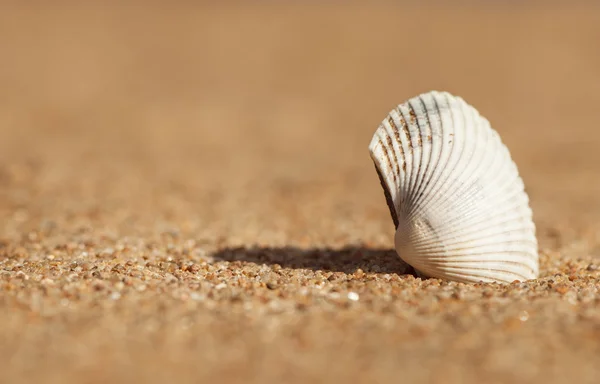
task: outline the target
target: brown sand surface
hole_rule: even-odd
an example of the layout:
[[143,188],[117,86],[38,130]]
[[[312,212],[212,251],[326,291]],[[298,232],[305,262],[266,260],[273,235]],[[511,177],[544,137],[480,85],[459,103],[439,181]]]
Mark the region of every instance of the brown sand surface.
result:
[[[76,3],[24,5],[0,5],[0,375],[2,382],[93,383],[141,382],[272,383],[509,383],[597,383],[600,369],[600,9],[593,6],[485,6],[348,5],[196,5],[187,1],[164,5],[80,5]],[[462,284],[413,277],[393,251],[393,226],[367,147],[374,130],[393,106],[417,94],[434,89],[460,94],[490,120],[512,152],[530,195],[539,241],[542,274],[538,280],[509,284]]]

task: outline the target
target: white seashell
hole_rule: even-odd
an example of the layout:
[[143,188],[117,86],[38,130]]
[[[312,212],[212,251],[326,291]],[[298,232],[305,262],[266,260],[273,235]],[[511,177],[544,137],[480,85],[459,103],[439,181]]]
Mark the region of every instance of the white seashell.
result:
[[395,244],[397,254],[421,275],[463,282],[502,282],[507,283],[537,278],[539,273],[537,242],[529,201],[516,166],[498,134],[478,111],[463,100],[446,92],[431,91],[410,99],[393,110],[377,129],[369,146],[370,153],[376,167],[396,229]]

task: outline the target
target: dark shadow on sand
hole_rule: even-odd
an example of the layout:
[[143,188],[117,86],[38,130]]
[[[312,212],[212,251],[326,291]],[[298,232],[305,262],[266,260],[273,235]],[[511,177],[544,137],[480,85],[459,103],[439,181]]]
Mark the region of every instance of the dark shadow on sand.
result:
[[338,249],[328,248],[313,248],[303,249],[295,247],[283,247],[279,248],[261,247],[246,248],[242,247],[234,248],[226,248],[213,254],[215,260],[234,262],[238,261],[259,264],[273,265],[277,264],[284,268],[319,270],[323,271],[340,272],[351,274],[360,269],[367,273],[377,273],[414,274],[414,270],[400,259],[393,249],[374,249],[358,246],[351,246]]

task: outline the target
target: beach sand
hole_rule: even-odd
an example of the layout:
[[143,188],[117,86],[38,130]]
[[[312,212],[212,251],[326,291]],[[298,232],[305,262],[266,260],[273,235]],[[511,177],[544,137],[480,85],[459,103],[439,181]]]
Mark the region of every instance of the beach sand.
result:
[[[0,22],[0,378],[6,383],[188,383],[523,383],[598,382],[600,363],[600,130],[600,8],[592,6],[458,6],[430,7],[410,5],[192,5],[192,1],[163,5],[80,5],[57,2],[53,5],[2,5]],[[414,277],[393,250],[393,224],[367,148],[374,130],[392,108],[414,95],[434,89],[448,91],[464,98],[488,118],[512,153],[530,197],[539,240],[541,275],[537,280],[507,284],[463,284]]]

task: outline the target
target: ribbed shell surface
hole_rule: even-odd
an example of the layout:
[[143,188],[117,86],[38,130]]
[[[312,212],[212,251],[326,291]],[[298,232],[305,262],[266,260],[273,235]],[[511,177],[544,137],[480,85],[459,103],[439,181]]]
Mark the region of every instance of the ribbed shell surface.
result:
[[422,275],[461,282],[508,282],[538,278],[537,240],[528,197],[521,178],[508,150],[488,121],[462,99],[445,92],[432,91],[413,98],[395,108],[377,129],[369,146],[370,153],[376,167],[396,229],[395,245],[398,255]]

